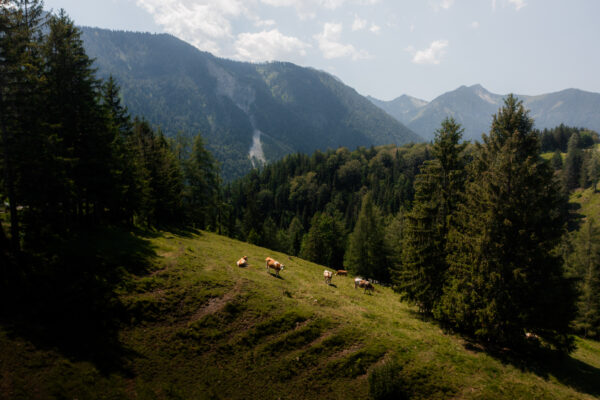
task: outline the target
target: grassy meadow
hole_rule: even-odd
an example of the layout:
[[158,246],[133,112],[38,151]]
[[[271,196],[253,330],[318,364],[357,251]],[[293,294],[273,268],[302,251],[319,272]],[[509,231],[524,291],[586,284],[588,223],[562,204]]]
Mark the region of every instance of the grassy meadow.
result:
[[[354,288],[352,277],[334,277],[330,286],[323,281],[323,266],[210,233],[139,232],[134,234],[105,235],[98,254],[122,260],[119,283],[110,287],[110,312],[97,313],[112,321],[93,324],[91,329],[78,329],[85,316],[66,315],[67,324],[49,331],[42,322],[13,318],[0,321],[0,398],[29,399],[63,398],[92,399],[316,399],[385,398],[386,394],[399,399],[590,399],[600,397],[600,342],[577,339],[578,349],[569,357],[548,356],[533,362],[533,357],[514,354],[506,348],[487,351],[466,339],[443,331],[436,323],[420,318],[415,308],[401,302],[393,290],[377,285],[373,295]],[[286,265],[279,278],[266,271],[264,259],[269,255]],[[249,267],[237,268],[236,260],[247,254]],[[79,342],[76,350],[68,343]]]

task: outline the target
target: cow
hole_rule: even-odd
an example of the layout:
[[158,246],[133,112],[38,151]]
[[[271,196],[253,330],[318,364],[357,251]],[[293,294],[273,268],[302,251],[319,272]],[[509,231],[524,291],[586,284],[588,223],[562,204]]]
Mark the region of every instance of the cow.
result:
[[243,256],[240,260],[237,261],[237,266],[240,267],[246,267],[248,266],[247,259],[248,258],[247,256]]
[[354,282],[354,288],[356,289],[359,285],[360,283],[363,279],[360,277],[355,277]]
[[366,291],[368,290],[372,292],[374,291],[374,287],[370,281],[361,279],[357,284],[356,278],[355,281],[355,289],[357,286],[364,289],[364,293],[368,292]]
[[283,270],[284,269],[284,265],[273,259],[267,256],[266,261],[266,269],[268,273],[270,269],[274,269],[276,272],[276,276],[279,276],[279,271]]
[[325,281],[326,284],[330,284],[333,275],[331,271],[325,270],[324,269],[324,273],[323,273]]
[[342,276],[347,276],[347,274],[348,274],[346,270],[337,270],[335,274],[337,277],[337,275]]

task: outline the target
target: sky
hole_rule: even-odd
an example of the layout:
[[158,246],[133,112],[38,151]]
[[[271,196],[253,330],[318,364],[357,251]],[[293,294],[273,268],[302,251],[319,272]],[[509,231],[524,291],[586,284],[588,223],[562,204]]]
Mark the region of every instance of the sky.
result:
[[57,11],[63,7],[77,25],[123,30],[171,34],[199,48],[220,57],[250,62],[285,61],[326,71],[334,75],[363,95],[369,95],[382,100],[390,100],[405,94],[429,101],[462,85],[480,84],[493,93],[535,95],[573,88],[600,93],[600,25],[597,21],[600,11],[600,1],[594,0],[142,0],[44,0],[45,8]]

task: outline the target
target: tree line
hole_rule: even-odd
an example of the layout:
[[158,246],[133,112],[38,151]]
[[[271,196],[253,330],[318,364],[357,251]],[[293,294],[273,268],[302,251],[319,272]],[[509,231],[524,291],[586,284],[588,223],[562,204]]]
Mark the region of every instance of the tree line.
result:
[[[489,134],[483,136],[483,143],[461,143],[461,127],[452,118],[443,122],[431,144],[317,151],[311,155],[293,154],[223,186],[218,166],[199,135],[169,138],[140,118],[131,118],[121,102],[117,83],[111,78],[99,81],[81,43],[80,32],[64,12],[44,17],[39,0],[4,1],[0,11],[0,172],[0,196],[6,203],[8,220],[0,230],[0,255],[3,259],[2,282],[7,283],[22,255],[47,251],[48,243],[84,228],[112,225],[135,227],[188,226],[211,230],[340,269],[345,267],[355,274],[391,284],[402,296],[452,329],[468,333],[484,341],[511,345],[523,343],[526,332],[562,351],[571,351],[573,330],[595,338],[600,334],[599,228],[591,218],[579,230],[566,235],[568,216],[567,194],[574,188],[596,186],[598,173],[597,133],[561,126],[554,130],[536,131],[522,103],[510,96],[494,118]],[[560,145],[546,149],[558,151],[549,162],[541,157],[544,139],[569,136],[564,161]]]
[[[489,134],[483,136],[483,143],[462,143],[462,127],[451,119],[443,121],[433,143],[398,147],[360,148],[352,152],[343,148],[306,155],[291,155],[226,186],[224,196],[231,209],[225,231],[230,236],[299,256],[335,268],[346,268],[355,274],[390,283],[406,299],[450,328],[473,335],[485,342],[524,346],[528,340],[540,340],[561,351],[573,350],[573,331],[590,336],[598,335],[600,303],[598,294],[598,230],[593,221],[585,223],[581,230],[567,234],[569,216],[568,195],[573,188],[566,184],[571,155],[576,150],[589,153],[586,160],[594,160],[597,156],[593,146],[597,141],[597,133],[585,131],[586,140],[580,141],[583,130],[561,126],[544,133],[570,132],[571,151],[568,147],[563,166],[542,157],[542,132],[533,129],[533,122],[520,101],[510,95],[494,118]],[[584,160],[580,157],[579,171],[594,171],[582,167]]]
[[3,0],[0,10],[0,197],[6,205],[8,220],[0,230],[0,253],[4,259],[3,278],[15,269],[8,268],[10,259],[18,263],[22,254],[42,251],[53,238],[62,238],[80,229],[109,225],[134,226],[192,225],[201,228],[218,226],[220,185],[218,166],[199,135],[193,139],[181,133],[176,140],[170,139],[142,119],[132,118],[121,102],[118,85],[112,77],[104,81],[97,78],[93,63],[84,50],[80,31],[63,10],[56,15],[44,14],[41,2],[36,0]]

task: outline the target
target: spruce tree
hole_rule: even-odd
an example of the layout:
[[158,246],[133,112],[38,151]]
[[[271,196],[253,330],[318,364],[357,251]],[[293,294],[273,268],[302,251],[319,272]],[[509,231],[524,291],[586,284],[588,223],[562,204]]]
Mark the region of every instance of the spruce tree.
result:
[[18,205],[29,204],[28,200],[36,199],[34,193],[29,185],[30,179],[38,181],[36,173],[40,171],[37,159],[43,159],[42,155],[45,149],[41,127],[43,121],[40,111],[43,107],[44,101],[41,88],[42,58],[40,53],[42,17],[42,3],[38,0],[9,0],[0,5],[0,151],[2,155],[3,188],[9,202],[11,245],[13,252],[18,253],[21,247],[21,223],[17,210]]
[[415,198],[413,209],[405,215],[404,234],[402,245],[402,264],[394,278],[397,290],[401,291],[407,299],[419,305],[420,309],[430,313],[441,296],[447,269],[446,256],[447,233],[451,222],[451,216],[459,202],[459,197],[463,190],[465,178],[465,161],[463,153],[465,145],[459,143],[462,133],[460,126],[452,119],[446,119],[436,133],[431,152],[435,159],[424,163],[415,180]]
[[551,159],[551,164],[554,170],[557,171],[562,169],[563,167],[563,163],[561,151],[557,149],[553,154],[552,158]]
[[217,172],[218,168],[210,152],[206,149],[201,135],[197,134],[194,140],[192,151],[190,158],[185,162],[184,167],[186,186],[184,194],[184,198],[188,219],[201,229],[205,229],[208,225],[215,230],[217,217],[220,205],[218,199],[219,197],[220,185]]
[[573,323],[575,329],[585,337],[600,337],[600,230],[593,218],[589,218],[574,236],[574,250],[570,258],[570,262],[579,283],[579,297],[577,303],[577,315]]
[[452,327],[474,335],[480,339],[500,344],[509,345],[523,342],[526,332],[535,333],[562,352],[572,350],[572,339],[569,334],[569,324],[574,314],[574,295],[572,283],[564,277],[561,259],[554,250],[558,246],[565,231],[566,215],[566,198],[562,195],[551,168],[540,156],[538,136],[532,131],[533,122],[520,101],[510,95],[493,119],[489,136],[485,135],[470,169],[471,179],[466,188],[465,200],[459,207],[455,221],[449,233],[448,280],[436,315]]
[[383,219],[379,210],[373,203],[370,193],[366,193],[363,197],[359,215],[353,231],[349,236],[348,245],[345,256],[345,263],[347,268],[354,274],[386,282],[389,282],[389,259],[387,249],[385,245]]
[[346,238],[346,231],[339,212],[331,211],[327,212],[317,213],[312,217],[309,231],[303,238],[300,251],[300,257],[307,259],[314,262],[328,266],[328,267],[341,269],[343,265],[343,260]]
[[563,185],[566,191],[570,191],[579,186],[580,180],[581,170],[583,159],[582,151],[580,148],[580,136],[578,132],[574,132],[571,136],[568,142],[567,153],[564,163],[562,179],[563,177]]

